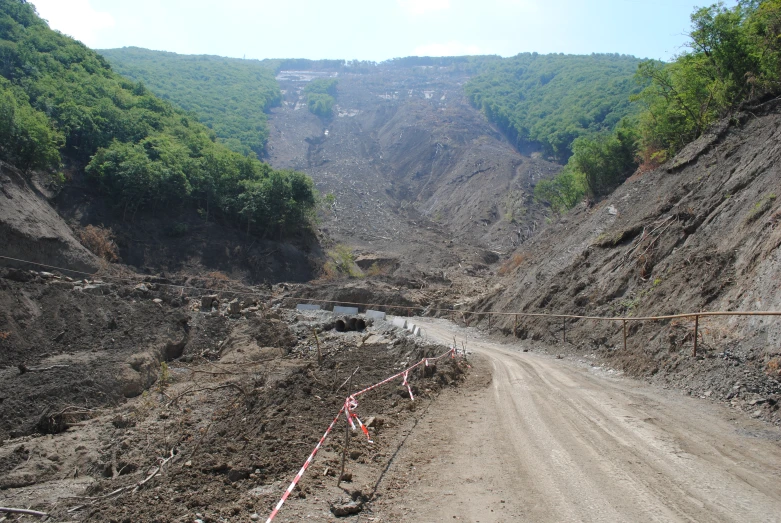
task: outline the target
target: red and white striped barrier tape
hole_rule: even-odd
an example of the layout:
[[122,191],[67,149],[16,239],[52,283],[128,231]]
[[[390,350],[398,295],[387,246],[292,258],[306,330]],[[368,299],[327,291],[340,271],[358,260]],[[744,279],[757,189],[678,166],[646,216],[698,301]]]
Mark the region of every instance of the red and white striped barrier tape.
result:
[[402,371],[376,384],[366,388],[346,398],[345,402],[323,435],[306,461],[269,516],[265,523],[271,523],[313,460],[328,435],[332,430],[342,413],[344,412],[352,429],[357,430],[353,420],[357,421],[358,425],[367,438],[369,443],[373,443],[368,430],[353,411],[358,405],[356,396],[363,394],[370,391],[399,377],[403,377],[403,385],[407,386],[411,399],[414,400],[410,386],[407,380],[409,371],[423,364],[429,367],[429,361],[436,361],[448,355],[454,356],[455,349],[451,347],[448,351],[435,358],[426,358]]
[[266,523],[271,523],[274,518],[311,463],[328,435],[335,425],[343,411],[345,407],[342,407],[333,420],[298,473],[290,485],[285,492],[280,500],[267,519]]
[[403,377],[403,381],[402,386],[406,386],[410,396],[412,402],[413,400],[414,402],[414,397],[411,388],[411,386],[408,381],[408,372],[404,372]]

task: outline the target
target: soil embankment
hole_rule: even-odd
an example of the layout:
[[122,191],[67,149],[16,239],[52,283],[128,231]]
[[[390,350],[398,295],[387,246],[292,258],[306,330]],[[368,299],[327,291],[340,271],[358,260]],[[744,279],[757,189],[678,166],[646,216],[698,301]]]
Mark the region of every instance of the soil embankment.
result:
[[[750,109],[719,125],[659,169],[632,177],[599,205],[574,209],[525,245],[507,261],[507,276],[498,280],[500,287],[475,306],[474,310],[604,316],[651,316],[702,311],[781,311],[781,198],[781,126],[781,107],[777,100]],[[725,400],[779,422],[781,392],[781,317],[744,317],[700,318],[697,358],[692,358],[694,319],[629,323],[628,351],[624,352],[621,322],[570,321],[567,327],[567,343],[562,343],[562,322],[540,317],[520,317],[517,336],[559,344],[559,351],[596,356],[627,372],[700,395]],[[509,336],[513,331],[514,317],[496,318],[493,325]],[[486,317],[476,319],[486,326]]]

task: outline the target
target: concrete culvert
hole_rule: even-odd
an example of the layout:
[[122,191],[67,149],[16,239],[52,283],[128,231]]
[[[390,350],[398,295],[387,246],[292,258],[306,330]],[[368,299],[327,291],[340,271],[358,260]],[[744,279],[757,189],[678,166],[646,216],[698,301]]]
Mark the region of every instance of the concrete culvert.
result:
[[357,323],[358,319],[354,317],[350,317],[347,321],[348,321],[347,326],[348,330],[353,331],[357,330]]
[[337,319],[334,324],[334,328],[339,332],[344,332],[346,331],[348,327],[347,322],[343,319]]
[[366,321],[360,318],[356,318],[355,330],[359,331],[363,331],[365,330],[367,326]]

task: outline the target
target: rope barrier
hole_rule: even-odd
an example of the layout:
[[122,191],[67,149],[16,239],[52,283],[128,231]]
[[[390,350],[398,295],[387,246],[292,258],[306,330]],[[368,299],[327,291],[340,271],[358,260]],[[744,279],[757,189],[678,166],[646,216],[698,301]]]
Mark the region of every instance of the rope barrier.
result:
[[[432,308],[421,306],[412,306],[366,303],[287,296],[282,296],[257,292],[211,289],[200,287],[161,283],[154,284],[178,289],[263,297],[300,302],[307,302],[350,305],[364,307],[383,307],[411,311],[415,310],[448,313],[459,313],[480,316],[502,316],[537,317],[561,319],[577,319],[614,322],[621,321],[654,321],[711,316],[781,316],[781,311],[706,311],[657,316],[645,316],[641,317],[599,316],[541,313],[515,312],[497,312],[493,311],[473,312],[450,308]],[[0,259],[4,259],[69,272],[96,277],[97,273],[88,273],[0,255]],[[142,280],[105,275],[100,277],[109,280],[146,283]]]

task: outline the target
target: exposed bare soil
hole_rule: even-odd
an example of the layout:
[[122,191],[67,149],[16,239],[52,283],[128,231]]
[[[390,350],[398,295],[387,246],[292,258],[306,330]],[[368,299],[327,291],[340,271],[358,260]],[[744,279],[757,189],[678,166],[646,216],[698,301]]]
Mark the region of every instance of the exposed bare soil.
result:
[[496,261],[496,255],[485,250],[504,252],[531,237],[544,222],[543,208],[532,200],[532,187],[540,178],[553,176],[561,166],[520,154],[468,103],[461,89],[469,74],[447,67],[414,69],[386,63],[370,74],[339,74],[337,104],[334,117],[324,120],[308,112],[302,90],[307,82],[280,74],[280,84],[286,93],[283,106],[273,110],[269,120],[271,128],[267,159],[274,167],[300,169],[311,176],[322,193],[334,193],[335,201],[323,218],[323,227],[337,243],[397,260],[396,274],[415,277],[460,273],[467,269],[476,272]]
[[[471,305],[470,310],[542,312],[600,316],[652,316],[685,312],[781,310],[781,199],[781,146],[781,114],[777,100],[760,105],[723,122],[659,169],[633,177],[602,203],[575,209],[521,247],[507,263],[511,270],[499,279],[489,296]],[[570,321],[567,327],[568,345],[557,350],[591,355],[633,375],[645,377],[661,385],[680,388],[693,395],[713,397],[738,405],[756,415],[781,423],[781,317],[728,317],[700,319],[698,357],[692,358],[694,318],[659,322],[629,322],[628,350],[624,352],[621,322]],[[563,340],[563,323],[540,317],[520,317],[517,335],[551,343]],[[494,320],[493,326],[512,336],[514,318],[509,316]],[[472,320],[487,328],[486,317]]]
[[[354,371],[352,390],[377,382],[426,357],[443,353],[446,349],[379,320],[364,332],[335,332],[331,312],[304,314],[277,308],[284,300],[281,296],[259,303],[251,297],[242,298],[241,314],[229,315],[227,299],[212,311],[200,310],[201,300],[167,285],[148,281],[138,284],[69,282],[61,277],[12,271],[4,272],[0,324],[2,351],[2,443],[0,447],[0,506],[32,507],[62,519],[92,521],[244,521],[254,514],[267,515],[341,406],[348,391],[344,380]],[[364,508],[407,429],[442,388],[458,384],[464,369],[449,360],[409,375],[417,401],[411,402],[400,380],[360,398],[358,413],[370,427],[375,444],[353,437],[346,467],[352,478],[335,488],[345,423],[343,418],[294,495],[307,504],[290,504],[278,521],[299,521],[308,511],[328,520],[332,504]],[[318,342],[323,360],[318,363]]]

